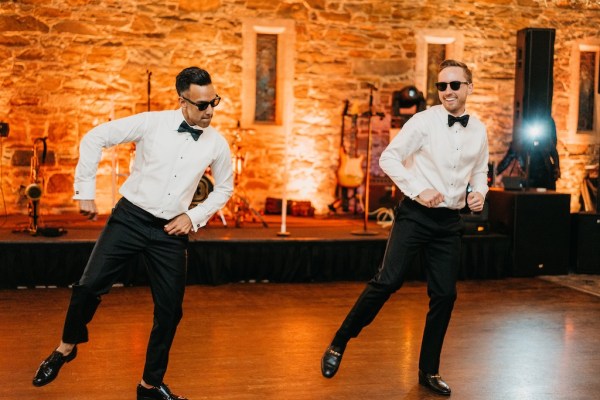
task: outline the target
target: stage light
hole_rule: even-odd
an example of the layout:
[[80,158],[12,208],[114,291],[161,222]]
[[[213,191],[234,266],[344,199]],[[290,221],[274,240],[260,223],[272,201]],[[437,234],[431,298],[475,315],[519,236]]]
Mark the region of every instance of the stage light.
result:
[[547,123],[542,120],[536,119],[530,121],[526,121],[523,126],[524,138],[524,143],[526,148],[531,146],[535,147],[539,146],[541,141],[548,140],[551,133],[551,126]]
[[520,145],[518,151],[526,158],[525,166],[526,184],[525,189],[533,187],[539,190],[544,189],[548,189],[555,190],[555,182],[559,176],[558,154],[556,148],[557,139],[556,136],[556,127],[554,121],[551,116],[537,116],[523,122],[520,138]]
[[532,123],[534,124],[531,124],[526,127],[526,131],[529,138],[534,139],[534,140],[539,138],[543,132],[543,128],[541,124],[537,123]]
[[403,88],[399,91],[393,92],[392,108],[392,112],[394,116],[398,116],[402,114],[401,109],[411,108],[416,106],[416,111],[422,111],[425,107],[425,100],[422,92],[421,92],[414,86],[410,85]]

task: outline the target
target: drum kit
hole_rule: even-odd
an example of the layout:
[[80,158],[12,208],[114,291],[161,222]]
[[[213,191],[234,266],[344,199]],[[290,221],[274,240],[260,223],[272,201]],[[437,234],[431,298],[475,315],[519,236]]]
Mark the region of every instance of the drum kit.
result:
[[[240,180],[245,166],[246,152],[242,150],[241,144],[243,139],[243,135],[247,134],[251,135],[255,132],[251,129],[242,129],[238,120],[237,127],[229,132],[233,136],[231,145],[232,149],[232,163],[234,179],[234,193],[224,209],[220,210],[218,214],[224,226],[227,226],[225,214],[234,220],[236,227],[241,227],[244,222],[250,220],[254,222],[258,219],[266,229],[268,225],[258,211],[251,206],[247,198],[239,186]],[[199,183],[191,203],[190,208],[202,203],[214,189],[215,182],[209,171],[204,174]]]

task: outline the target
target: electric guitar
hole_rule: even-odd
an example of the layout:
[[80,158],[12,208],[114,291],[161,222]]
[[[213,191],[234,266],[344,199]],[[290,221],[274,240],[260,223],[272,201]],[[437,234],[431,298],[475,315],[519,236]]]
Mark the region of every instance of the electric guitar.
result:
[[[351,144],[354,149],[354,156],[350,155],[346,150],[344,144],[344,123],[342,127],[340,153],[340,165],[337,173],[338,183],[341,187],[352,188],[358,187],[362,184],[364,177],[364,172],[362,166],[364,155],[357,156],[356,145],[357,124],[358,116],[358,110],[355,103],[351,112],[352,124],[351,128],[352,140]],[[348,104],[348,100],[346,100],[343,117],[347,115]]]

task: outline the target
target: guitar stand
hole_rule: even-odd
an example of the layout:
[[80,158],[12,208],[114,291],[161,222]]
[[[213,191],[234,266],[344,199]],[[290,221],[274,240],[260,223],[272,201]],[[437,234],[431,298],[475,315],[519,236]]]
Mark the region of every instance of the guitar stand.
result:
[[[333,203],[329,204],[328,208],[332,214],[337,214],[338,210],[341,206],[342,213],[347,213],[352,212],[353,214],[357,214],[362,212],[364,208],[361,195],[358,191],[358,188],[339,187],[340,196],[335,199]],[[348,193],[351,189],[353,191],[351,196],[348,195]]]

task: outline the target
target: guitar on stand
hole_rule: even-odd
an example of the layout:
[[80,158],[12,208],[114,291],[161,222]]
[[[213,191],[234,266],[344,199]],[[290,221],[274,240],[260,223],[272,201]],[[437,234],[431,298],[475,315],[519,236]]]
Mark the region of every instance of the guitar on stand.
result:
[[[354,200],[354,213],[358,212],[357,201],[362,209],[362,201],[360,197],[357,193],[357,190],[361,185],[364,179],[364,172],[362,166],[364,155],[357,155],[358,107],[355,103],[350,115],[348,113],[349,101],[346,99],[342,115],[340,155],[340,165],[337,174],[338,181],[337,190],[337,197],[335,201],[328,206],[331,212],[336,212],[337,208],[341,205],[344,212],[348,212],[350,200]],[[345,118],[351,116],[351,134],[349,147],[349,151],[346,150],[345,139]]]

